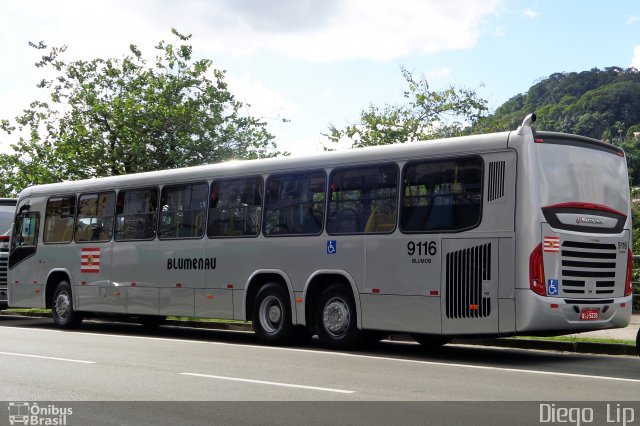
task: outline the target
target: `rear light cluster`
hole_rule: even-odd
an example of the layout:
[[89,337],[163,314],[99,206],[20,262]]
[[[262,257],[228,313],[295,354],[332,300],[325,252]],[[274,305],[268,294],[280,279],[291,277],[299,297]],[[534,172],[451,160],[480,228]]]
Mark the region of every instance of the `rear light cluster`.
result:
[[632,293],[632,286],[633,264],[633,258],[631,250],[629,249],[628,251],[627,268],[624,296],[630,296]]
[[546,290],[544,273],[543,254],[543,247],[540,243],[532,252],[530,256],[529,267],[530,289],[537,294],[542,296],[546,296]]
[[[542,296],[546,296],[546,291],[543,258],[543,249],[542,244],[539,244],[532,252],[530,256],[529,267],[530,289],[537,294]],[[629,248],[627,259],[626,278],[625,285],[624,296],[630,296],[632,292],[633,258],[631,250]]]
[[0,243],[8,243],[10,240],[10,236],[8,235],[1,235],[0,238]]

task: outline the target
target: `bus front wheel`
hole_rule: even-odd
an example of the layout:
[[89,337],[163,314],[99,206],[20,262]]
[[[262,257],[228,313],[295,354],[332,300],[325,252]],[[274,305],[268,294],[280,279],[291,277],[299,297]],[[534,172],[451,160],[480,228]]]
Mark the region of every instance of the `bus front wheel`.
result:
[[357,316],[354,301],[350,291],[344,286],[339,284],[334,284],[327,288],[322,294],[319,299],[316,319],[318,336],[319,340],[326,346],[334,348],[343,348],[354,346],[358,341],[360,333],[357,327]]
[[275,283],[270,283],[263,286],[258,292],[255,299],[252,320],[252,324],[254,331],[261,342],[269,344],[281,344],[288,343],[292,335],[293,329],[291,318],[291,311],[289,298],[288,294],[283,287]]
[[57,326],[64,328],[71,328],[79,326],[82,321],[83,317],[81,313],[74,310],[71,287],[68,281],[60,281],[57,285],[53,295],[52,304],[52,314],[54,322]]

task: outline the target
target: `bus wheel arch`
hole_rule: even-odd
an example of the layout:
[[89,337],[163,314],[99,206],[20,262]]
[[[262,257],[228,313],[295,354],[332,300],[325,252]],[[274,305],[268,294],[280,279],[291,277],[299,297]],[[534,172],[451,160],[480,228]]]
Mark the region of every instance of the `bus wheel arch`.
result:
[[46,306],[52,309],[52,317],[56,326],[64,328],[73,328],[79,326],[83,318],[83,314],[75,310],[73,298],[73,291],[68,276],[65,272],[54,272],[49,277],[47,281],[46,292]]
[[47,279],[45,290],[45,307],[49,309],[53,309],[54,294],[59,283],[63,281],[70,283],[70,275],[66,271],[58,270],[50,273]]
[[317,333],[317,309],[319,300],[324,291],[328,288],[334,285],[340,285],[344,287],[346,291],[351,293],[355,306],[358,328],[361,328],[361,313],[357,289],[351,277],[337,271],[319,271],[310,278],[305,290],[305,318],[307,327]]
[[283,286],[275,282],[270,282],[261,286],[256,295],[252,311],[252,326],[259,340],[268,344],[285,344],[289,342],[293,335],[292,313],[291,312],[290,299],[288,293]]

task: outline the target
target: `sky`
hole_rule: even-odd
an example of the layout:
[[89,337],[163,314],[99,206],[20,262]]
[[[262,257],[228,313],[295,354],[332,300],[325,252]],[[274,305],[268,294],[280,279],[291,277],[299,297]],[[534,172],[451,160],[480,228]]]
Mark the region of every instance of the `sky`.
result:
[[[225,70],[229,89],[238,99],[251,105],[250,114],[264,119],[279,148],[295,155],[320,151],[328,141],[322,134],[332,124],[340,128],[358,121],[361,110],[369,105],[401,104],[406,86],[400,67],[426,77],[432,89],[440,90],[451,86],[473,89],[488,102],[491,110],[551,74],[617,66],[640,68],[640,0],[549,0],[263,0],[56,0],[0,0],[0,57],[3,61],[0,82],[0,118],[13,119],[33,100],[42,98],[44,90],[34,87],[44,74],[34,66],[39,53],[27,43],[43,41],[50,46],[68,45],[67,59],[119,58],[129,53],[128,46],[134,44],[151,57],[158,41],[177,42],[169,29],[192,35],[193,57],[212,59],[215,69]],[[12,141],[0,133],[0,151],[7,152]]]

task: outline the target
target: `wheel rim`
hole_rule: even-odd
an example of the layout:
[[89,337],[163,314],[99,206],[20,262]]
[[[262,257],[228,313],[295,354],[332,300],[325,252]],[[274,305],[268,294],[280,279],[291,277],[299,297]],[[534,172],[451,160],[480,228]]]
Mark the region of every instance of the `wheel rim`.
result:
[[323,310],[323,324],[326,331],[334,337],[340,337],[346,333],[350,325],[350,310],[347,302],[340,298],[331,298],[326,304]]
[[274,296],[268,296],[261,302],[259,310],[260,316],[259,314],[260,323],[266,332],[271,334],[275,333],[281,329],[283,322],[283,315],[284,309],[280,300]]
[[59,318],[63,319],[67,319],[69,316],[72,308],[71,304],[71,300],[68,293],[64,291],[58,293],[54,302],[54,306],[56,314]]

